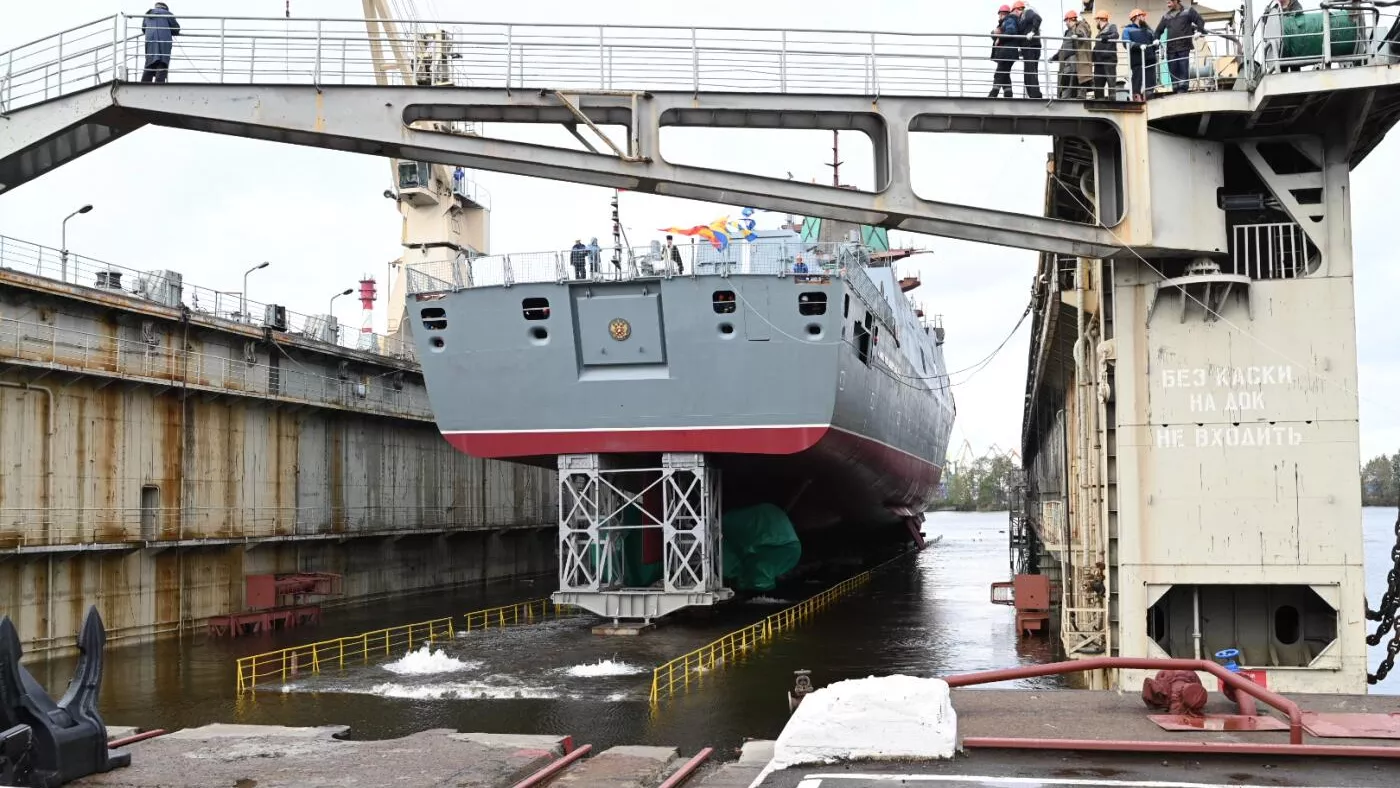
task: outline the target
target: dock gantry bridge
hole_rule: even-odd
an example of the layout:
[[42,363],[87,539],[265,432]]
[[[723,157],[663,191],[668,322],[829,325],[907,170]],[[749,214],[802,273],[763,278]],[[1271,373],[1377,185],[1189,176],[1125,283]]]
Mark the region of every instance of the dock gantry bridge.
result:
[[[1164,72],[1147,102],[1130,100],[1133,58],[1120,50],[1112,87],[1097,94],[1059,90],[1047,66],[1044,99],[994,99],[990,36],[977,34],[414,22],[401,37],[366,19],[182,17],[169,84],[142,84],[141,17],[115,15],[0,53],[0,188],[12,189],[150,124],[798,213],[1040,252],[1021,451],[1026,467],[1026,547],[1061,586],[1060,635],[1070,655],[1209,657],[1212,648],[1240,648],[1242,662],[1269,671],[1271,689],[1356,692],[1366,673],[1357,462],[1356,358],[1349,178],[1400,117],[1400,30],[1395,7],[1361,3],[1295,15],[1250,2],[1239,12],[1205,13],[1210,31],[1192,40],[1188,79],[1170,86]],[[875,186],[866,192],[667,162],[661,131],[673,127],[851,130],[871,138]],[[1053,137],[1042,216],[923,199],[912,187],[909,137],[919,132]],[[478,124],[561,124],[577,137],[572,149],[486,136]],[[415,64],[399,85],[384,82],[404,52]],[[1131,2],[1098,0],[1122,24]],[[1047,35],[1042,54],[1047,61],[1065,42]]]

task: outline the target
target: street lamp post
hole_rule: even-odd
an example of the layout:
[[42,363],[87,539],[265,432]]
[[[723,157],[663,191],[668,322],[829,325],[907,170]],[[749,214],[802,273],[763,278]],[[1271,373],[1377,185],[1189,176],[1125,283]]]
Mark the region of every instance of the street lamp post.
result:
[[247,310],[247,301],[246,297],[248,276],[253,272],[270,266],[270,262],[265,261],[245,271],[243,279],[243,288],[240,295],[240,312],[245,323],[250,322]]
[[69,220],[80,214],[85,214],[89,212],[93,209],[93,205],[86,204],[68,215],[63,220],[61,224],[61,247],[60,251],[61,263],[61,281],[67,282],[68,262],[68,251],[66,241],[66,226]]
[[343,291],[332,296],[329,303],[328,314],[334,316],[333,310],[334,306],[334,302],[338,297],[349,295],[353,293],[353,288],[348,288]]

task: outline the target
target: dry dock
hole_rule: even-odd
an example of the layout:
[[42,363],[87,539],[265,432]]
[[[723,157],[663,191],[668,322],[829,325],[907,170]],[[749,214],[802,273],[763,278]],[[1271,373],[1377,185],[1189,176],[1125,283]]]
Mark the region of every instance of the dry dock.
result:
[[87,605],[97,604],[114,643],[202,629],[207,618],[245,610],[245,575],[319,571],[341,576],[340,594],[328,602],[354,601],[549,571],[553,562],[554,498],[553,475],[542,470],[466,457],[444,442],[434,424],[418,366],[401,345],[379,336],[369,351],[319,316],[305,316],[184,284],[174,272],[143,272],[73,255],[40,246],[0,237],[0,453],[9,459],[0,471],[0,559],[0,588],[29,656],[69,646]]

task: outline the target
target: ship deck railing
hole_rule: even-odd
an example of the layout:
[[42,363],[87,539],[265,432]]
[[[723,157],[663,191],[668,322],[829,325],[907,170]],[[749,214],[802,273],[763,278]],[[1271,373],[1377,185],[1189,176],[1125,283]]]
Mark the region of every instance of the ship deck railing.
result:
[[452,292],[473,288],[514,286],[519,284],[620,282],[707,276],[765,276],[790,278],[797,282],[843,279],[869,310],[889,326],[895,326],[893,307],[864,270],[872,264],[869,250],[856,243],[809,243],[794,239],[786,240],[762,239],[754,242],[732,241],[723,252],[708,243],[676,245],[682,264],[666,260],[661,246],[602,249],[595,261],[586,257],[581,273],[574,265],[574,249],[471,257],[463,255],[451,260],[407,264],[407,290],[410,295]]
[[[175,39],[169,81],[199,84],[377,85],[386,73],[405,83],[513,89],[535,87],[566,91],[722,92],[983,98],[993,89],[995,69],[990,32],[920,33],[867,30],[757,29],[740,26],[712,27],[488,23],[455,21],[387,20],[386,32],[371,38],[361,18],[230,17],[178,15],[182,31]],[[107,83],[140,80],[144,65],[143,16],[116,14],[0,52],[0,113]],[[1259,69],[1245,80],[1293,67],[1389,64],[1397,55],[1389,39],[1399,8],[1369,8],[1359,16],[1327,18],[1321,34],[1330,42],[1359,39],[1355,46],[1304,47],[1281,47],[1291,34],[1284,34],[1277,14],[1264,13],[1250,23],[1251,45],[1225,21],[1212,21],[1213,32],[1195,47],[1202,68],[1192,67],[1191,90],[1217,88],[1218,68]],[[443,29],[450,40],[443,57],[406,69],[394,58],[394,51],[418,51],[420,34]],[[1053,34],[1040,39],[1047,93],[1051,94],[1057,65],[1052,59],[1065,41]],[[1129,57],[1120,51],[1118,81],[1127,85]],[[1058,100],[1093,100],[1077,92]]]
[[[156,270],[143,271],[19,239],[0,236],[0,271],[7,270],[40,277],[78,288],[140,299],[165,308],[187,308],[196,317],[234,325],[263,327],[268,321],[270,305],[249,298],[237,291],[219,291],[187,283],[179,272]],[[282,307],[285,317],[284,332],[309,340],[402,360],[415,359],[412,343],[403,339],[376,334],[363,335],[358,326],[342,325],[329,314],[307,315]]]
[[407,264],[408,294],[436,293],[483,287],[505,287],[530,283],[565,283],[573,281],[611,282],[682,277],[755,275],[806,278],[839,277],[850,270],[863,268],[872,264],[869,251],[855,243],[810,243],[794,240],[733,241],[722,252],[709,244],[678,244],[675,248],[681,258],[680,265],[666,259],[661,246],[601,249],[596,258],[584,257],[582,270],[575,267],[574,249],[478,256],[461,255],[451,260]]

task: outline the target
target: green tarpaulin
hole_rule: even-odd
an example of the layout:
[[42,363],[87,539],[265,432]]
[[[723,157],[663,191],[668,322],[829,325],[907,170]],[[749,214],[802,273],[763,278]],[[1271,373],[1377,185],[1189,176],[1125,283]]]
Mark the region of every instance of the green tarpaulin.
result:
[[[644,531],[640,529],[625,530],[623,547],[624,553],[624,572],[623,583],[627,588],[648,588],[662,578],[662,565],[660,561],[649,563],[643,562],[643,549]],[[644,523],[644,515],[639,507],[632,505],[623,511],[622,525],[633,526]]]
[[787,515],[781,508],[771,504],[761,504],[724,513],[722,530],[723,544],[723,574],[726,585],[738,591],[755,592],[773,590],[778,578],[795,567],[801,557],[801,544]]
[[[1281,59],[1321,58],[1324,45],[1324,16],[1322,10],[1284,14],[1282,21],[1283,35],[1280,54]],[[1359,54],[1365,51],[1366,42],[1361,39],[1366,32],[1365,22],[1361,14],[1345,10],[1331,10],[1330,18],[1331,57],[1343,57]]]

